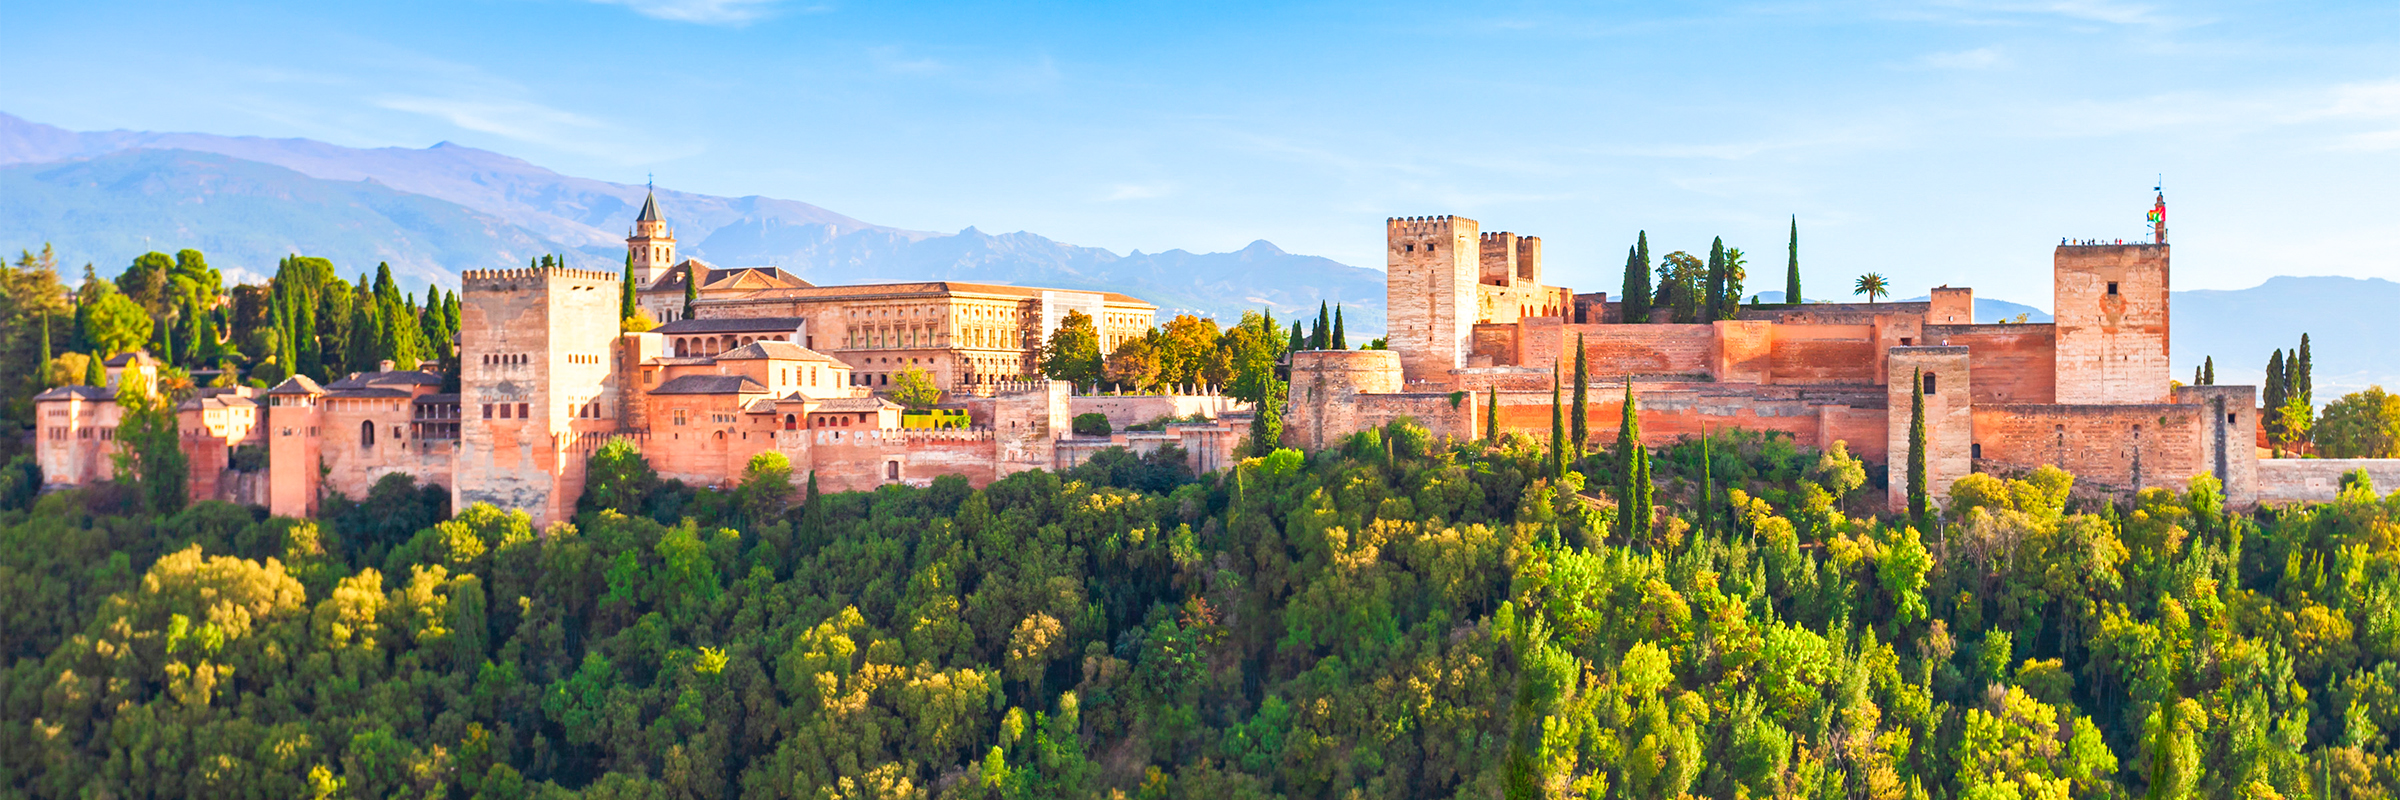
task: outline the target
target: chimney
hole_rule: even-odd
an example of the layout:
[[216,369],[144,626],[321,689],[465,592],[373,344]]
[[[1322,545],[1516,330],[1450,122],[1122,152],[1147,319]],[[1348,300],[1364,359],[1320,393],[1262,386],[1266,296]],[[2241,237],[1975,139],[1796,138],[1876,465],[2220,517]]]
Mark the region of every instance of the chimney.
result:
[[380,360],[378,367],[381,372],[389,372],[394,370],[395,366],[394,362],[390,359]]

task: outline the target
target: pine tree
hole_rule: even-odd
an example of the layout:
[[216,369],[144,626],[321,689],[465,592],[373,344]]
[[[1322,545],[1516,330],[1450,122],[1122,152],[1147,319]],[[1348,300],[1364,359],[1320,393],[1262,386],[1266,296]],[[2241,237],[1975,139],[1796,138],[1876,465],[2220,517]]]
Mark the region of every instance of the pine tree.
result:
[[1796,214],[1791,220],[1789,251],[1784,301],[1786,303],[1799,303],[1804,302],[1802,294],[1800,271],[1797,252],[1797,235]]
[[630,319],[636,316],[638,306],[632,255],[630,248],[626,256],[624,271],[621,282],[620,315],[621,319]]
[[1554,370],[1552,401],[1552,414],[1550,436],[1550,473],[1553,478],[1563,478],[1568,469],[1568,459],[1566,451],[1566,434],[1564,423],[1559,382]]
[[1927,481],[1927,432],[1924,403],[1924,371],[1920,368],[1914,372],[1907,470],[1907,500],[1910,518],[1921,534],[1931,534],[1933,530]]
[[2303,333],[2295,358],[2297,367],[2287,369],[2291,386],[2290,396],[2297,397],[2305,404],[2313,407],[2313,363],[2309,334]]
[[1340,306],[1335,306],[1333,318],[1330,349],[1339,350],[1347,350],[1346,339],[1342,310]]
[[687,261],[684,292],[684,300],[682,314],[683,319],[695,319],[696,304],[699,297],[699,285],[702,279],[697,261]]
[[1496,386],[1488,388],[1488,394],[1484,430],[1484,439],[1488,442],[1496,442],[1499,438],[1498,408]]
[[1620,532],[1628,543],[1638,541],[1647,536],[1651,528],[1653,510],[1652,495],[1654,488],[1651,484],[1647,450],[1641,445],[1637,401],[1633,393],[1632,380],[1627,376],[1617,448],[1620,465],[1618,492]]
[[1646,231],[1637,233],[1637,243],[1629,249],[1623,282],[1623,295],[1620,301],[1620,323],[1638,324],[1647,322],[1652,289],[1650,278],[1651,271],[1647,250]]
[[1574,367],[1571,414],[1571,435],[1574,451],[1579,457],[1587,451],[1588,435],[1588,395],[1589,373],[1583,334],[1578,332]]
[[1712,242],[1708,263],[1705,312],[1696,321],[1708,322],[1723,318],[1728,307],[1726,295],[1727,272],[1725,261],[1725,249],[1720,236]]

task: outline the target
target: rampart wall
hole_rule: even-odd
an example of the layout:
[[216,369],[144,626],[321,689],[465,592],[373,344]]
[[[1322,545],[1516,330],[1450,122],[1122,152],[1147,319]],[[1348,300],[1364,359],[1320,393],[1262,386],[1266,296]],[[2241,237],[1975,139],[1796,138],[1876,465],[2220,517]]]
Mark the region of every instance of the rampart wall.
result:
[[2207,433],[2209,406],[2191,404],[2091,405],[1993,404],[1974,408],[1974,432],[1981,460],[1986,466],[2006,470],[2025,470],[2052,464],[2076,475],[2079,484],[2119,492],[2152,487],[2183,489],[2192,475],[2213,471],[2202,442]]
[[2400,459],[2267,459],[2257,462],[2259,481],[2259,501],[2266,503],[2327,502],[2337,498],[2343,476],[2355,470],[2366,470],[2377,492],[2387,495],[2400,486]]
[[1187,418],[1197,413],[1212,419],[1220,415],[1248,409],[1249,404],[1227,396],[1194,394],[1190,395],[1105,395],[1073,396],[1069,402],[1069,414],[1075,416],[1090,413],[1100,413],[1106,415],[1113,429],[1120,430],[1128,426],[1147,423],[1165,417]]
[[2050,403],[2055,401],[2055,372],[2056,340],[2054,326],[2043,323],[2023,324],[1929,325],[1924,329],[1926,339],[1933,344],[1969,347],[1970,365],[1975,375],[1974,398],[1977,403]]
[[1870,324],[1808,323],[1788,323],[1773,326],[1771,364],[1772,382],[1779,385],[1808,384],[1853,384],[1870,385],[1878,383],[1878,367],[1882,362],[1882,351],[1877,346],[1876,328]]

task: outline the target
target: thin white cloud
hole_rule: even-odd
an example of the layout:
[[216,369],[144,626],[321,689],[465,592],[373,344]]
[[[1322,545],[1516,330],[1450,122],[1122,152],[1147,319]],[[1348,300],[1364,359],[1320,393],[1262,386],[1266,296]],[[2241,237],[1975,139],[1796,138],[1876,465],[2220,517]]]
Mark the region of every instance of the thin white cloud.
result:
[[1927,54],[1919,60],[1920,65],[1937,69],[1966,70],[1979,70],[1996,68],[2007,65],[2007,59],[1995,45],[1956,52]]
[[943,61],[930,57],[910,57],[895,46],[880,46],[868,49],[868,54],[873,64],[878,70],[888,73],[907,75],[932,75],[947,71],[948,67]]
[[[590,0],[597,3],[621,6],[644,16],[671,21],[713,25],[743,25],[772,14],[786,0]],[[814,7],[803,10],[812,11],[826,10],[822,7]]]

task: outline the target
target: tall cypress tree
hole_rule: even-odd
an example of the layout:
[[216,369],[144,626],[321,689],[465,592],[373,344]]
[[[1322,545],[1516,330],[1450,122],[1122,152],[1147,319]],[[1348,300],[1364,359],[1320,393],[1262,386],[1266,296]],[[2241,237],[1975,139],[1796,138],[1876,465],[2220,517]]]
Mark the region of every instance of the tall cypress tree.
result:
[[2203,385],[2215,385],[2215,378],[2213,364],[2213,356],[2204,358],[2204,363],[2202,366],[2202,371]]
[[1637,233],[1637,243],[1629,249],[1623,282],[1623,295],[1620,301],[1620,322],[1628,324],[1646,323],[1651,304],[1651,271],[1647,250],[1646,231]]
[[1553,478],[1563,478],[1567,471],[1568,459],[1566,452],[1566,432],[1564,428],[1563,412],[1559,382],[1554,369],[1550,442],[1550,473]]
[[1484,428],[1484,439],[1488,442],[1496,442],[1499,437],[1498,410],[1496,386],[1489,387]]
[[1912,391],[1911,420],[1909,431],[1909,450],[1907,466],[1907,500],[1910,518],[1921,534],[1931,535],[1933,531],[1927,482],[1927,432],[1924,403],[1924,371],[1920,368],[1914,371]]
[[1589,375],[1586,350],[1584,344],[1584,334],[1578,332],[1573,376],[1571,436],[1574,450],[1578,457],[1587,452],[1588,430],[1588,391]]
[[1799,262],[1797,252],[1797,235],[1796,214],[1791,221],[1788,261],[1784,301],[1786,303],[1803,303]]
[[1647,450],[1641,445],[1637,401],[1633,393],[1632,380],[1627,376],[1617,450],[1620,464],[1618,492],[1620,532],[1628,543],[1638,541],[1650,532],[1652,520],[1652,491]]
[[1712,435],[1704,430],[1702,442],[1700,488],[1700,496],[1697,511],[1699,518],[1699,527],[1703,536],[1713,536],[1715,532],[1715,489],[1713,477]]
[[2296,367],[2287,367],[2291,386],[2290,395],[2299,398],[2303,403],[2313,407],[2313,363],[2309,334],[2303,333],[2295,358]]
[[1712,243],[1708,263],[1707,284],[1704,313],[1696,321],[1709,322],[1723,318],[1728,307],[1726,295],[1727,283],[1727,271],[1725,261],[1725,251],[1721,237],[1716,237]]
[[2289,384],[2286,377],[2286,368],[2282,349],[2276,349],[2271,357],[2267,370],[2265,384],[2262,388],[2262,399],[2266,411],[2267,421],[2272,421],[2280,413],[2280,409],[2287,397]]
[[54,359],[50,330],[52,326],[50,315],[45,311],[41,318],[40,373],[37,377],[39,389],[46,390],[52,387],[50,380],[51,365]]
[[631,319],[636,315],[637,305],[635,278],[633,267],[632,251],[628,249],[621,283],[620,314],[621,319]]
[[1311,332],[1310,341],[1310,349],[1319,350],[1327,349],[1330,343],[1331,319],[1328,305],[1321,300],[1319,315]]
[[1302,322],[1296,318],[1292,323],[1288,352],[1296,352],[1307,349],[1306,341],[1302,332]]
[[319,341],[316,335],[315,303],[303,299],[295,304],[298,310],[293,329],[293,335],[297,351],[296,370],[320,381],[326,380]]
[[1331,336],[1330,349],[1339,350],[1347,350],[1346,339],[1344,328],[1343,316],[1341,307],[1336,306],[1334,312]]
[[699,296],[699,286],[702,280],[697,261],[687,261],[684,292],[684,301],[682,315],[683,319],[691,319],[695,317],[696,304]]
[[84,385],[98,388],[106,386],[106,376],[104,358],[95,352],[87,361],[84,379]]

